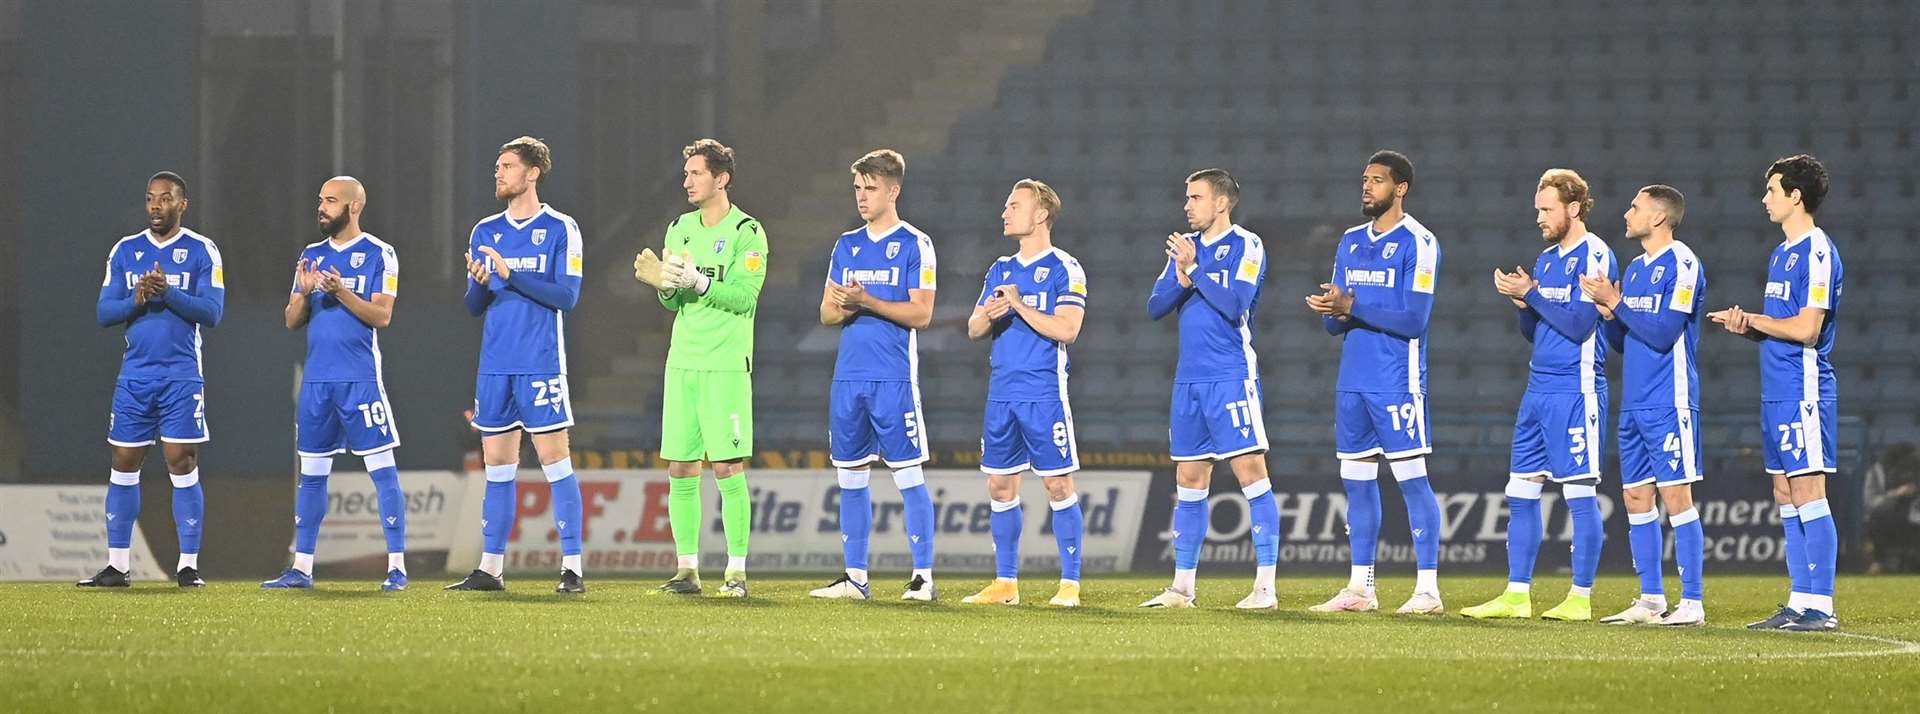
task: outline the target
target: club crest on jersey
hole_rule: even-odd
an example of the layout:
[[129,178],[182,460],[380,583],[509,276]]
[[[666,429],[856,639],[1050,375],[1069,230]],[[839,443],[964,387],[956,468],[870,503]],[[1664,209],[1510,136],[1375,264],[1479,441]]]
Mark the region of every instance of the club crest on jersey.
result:
[[715,242],[713,250],[716,254],[723,253],[726,242],[726,239],[720,239]]
[[1570,275],[1574,272],[1578,262],[1578,257],[1570,257],[1565,261],[1564,268],[1564,272]]
[[1659,283],[1663,276],[1664,270],[1664,266],[1655,266],[1653,269],[1650,282],[1655,284]]
[[543,244],[547,236],[547,229],[534,229],[531,233],[530,239],[534,246],[539,246]]
[[189,251],[185,248],[175,248],[172,253],[172,257],[177,264],[183,264],[187,258]]
[[1043,266],[1035,269],[1034,274],[1034,282],[1041,282],[1045,281],[1050,272],[1050,268]]
[[890,260],[896,258],[900,251],[900,244],[896,242],[888,244],[886,251],[886,258]]
[[1385,259],[1390,259],[1395,253],[1399,244],[1397,243],[1388,243],[1383,247],[1382,258]]
[[351,256],[350,261],[351,267],[357,269],[361,267],[365,264],[366,257],[366,253],[356,253]]
[[1223,244],[1215,248],[1215,260],[1217,261],[1224,260],[1231,248],[1229,245]]
[[1789,254],[1784,269],[1787,273],[1792,271],[1797,263],[1798,254]]

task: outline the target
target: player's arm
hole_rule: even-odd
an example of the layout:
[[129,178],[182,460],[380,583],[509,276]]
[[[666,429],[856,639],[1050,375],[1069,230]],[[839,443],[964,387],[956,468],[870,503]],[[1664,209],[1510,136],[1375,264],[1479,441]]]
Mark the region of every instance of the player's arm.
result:
[[1621,309],[1621,298],[1617,290],[1604,293],[1595,301],[1613,313],[1615,322],[1638,340],[1660,353],[1669,352],[1686,328],[1699,297],[1697,273],[1680,272],[1667,286],[1662,297],[1663,309],[1656,313],[1648,314],[1629,309]]
[[381,270],[374,274],[378,282],[370,299],[364,299],[341,283],[337,277],[328,283],[329,292],[355,317],[371,327],[378,329],[387,327],[391,322],[397,291],[398,269],[395,251],[383,250]]
[[1071,345],[1076,341],[1082,327],[1087,298],[1087,283],[1084,271],[1076,260],[1067,260],[1051,282],[1053,299],[1051,313],[1026,304],[1012,285],[1003,285],[998,290],[1009,302],[1011,309],[1038,334],[1063,345]]
[[1150,320],[1157,320],[1177,310],[1193,293],[1193,289],[1179,279],[1180,275],[1173,259],[1169,258],[1161,274],[1154,284],[1147,303],[1147,312]]
[[[1592,298],[1588,297],[1584,291],[1573,290],[1569,301],[1564,305],[1548,299],[1540,292],[1537,284],[1525,294],[1524,300],[1551,327],[1574,342],[1584,341],[1598,328],[1600,317]],[[1590,250],[1587,255],[1585,268],[1581,275],[1600,277],[1612,281],[1614,277],[1610,258],[1604,253]]]
[[905,266],[905,279],[909,292],[909,301],[892,301],[881,299],[859,288],[858,284],[851,285],[852,291],[844,291],[853,302],[851,309],[865,311],[901,326],[912,329],[924,329],[932,323],[937,285],[937,264],[931,241],[921,237],[913,247],[913,260]]
[[483,314],[494,298],[492,272],[485,263],[485,257],[479,253],[478,248],[481,244],[479,240],[479,227],[477,224],[470,238],[469,249],[465,255],[468,273],[464,298],[464,303],[470,314],[477,317]]
[[1803,308],[1792,317],[1776,318],[1757,313],[1747,313],[1746,318],[1750,334],[1756,332],[1766,337],[1811,346],[1817,343],[1827,310],[1825,308],[1808,306]]
[[836,326],[852,320],[853,312],[842,307],[839,298],[841,287],[830,279],[824,282],[822,297],[819,309],[820,321],[823,326]]
[[1350,298],[1345,281],[1344,256],[1347,252],[1340,249],[1345,245],[1344,240],[1337,244],[1333,270],[1328,283],[1322,285],[1323,289],[1327,290],[1326,294],[1308,296],[1307,303],[1316,313],[1320,314],[1323,327],[1331,336],[1341,336],[1355,328],[1357,324],[1349,314],[1335,315],[1330,312],[1331,301],[1336,289]]
[[550,282],[537,274],[518,274],[514,271],[502,270],[500,283],[503,289],[512,290],[547,308],[565,311],[574,309],[579,298],[584,273],[583,258],[583,239],[577,224],[567,219],[563,244],[554,246],[553,260],[561,266]]
[[1624,352],[1625,342],[1628,332],[1628,328],[1618,317],[1618,313],[1611,313],[1607,315],[1603,315],[1603,319],[1599,328],[1600,334],[1607,347],[1616,352]]
[[738,246],[727,268],[727,277],[725,281],[701,279],[699,285],[692,289],[700,303],[737,315],[749,315],[753,313],[764,284],[767,255],[767,240],[757,220],[747,221],[738,233]]
[[223,263],[217,248],[209,243],[206,247],[208,254],[195,271],[193,280],[198,286],[198,294],[169,287],[157,293],[156,297],[166,308],[182,318],[194,323],[216,328],[223,317],[224,307],[224,280]]
[[306,260],[303,256],[297,263],[288,303],[284,311],[285,326],[290,330],[296,330],[305,326],[311,318],[309,295],[312,288],[307,282],[309,273]]
[[1012,314],[1012,309],[1007,300],[994,292],[989,282],[994,270],[1000,266],[996,263],[988,269],[983,282],[982,292],[976,301],[976,305],[967,322],[967,332],[969,340],[978,341],[995,333],[1000,325]]
[[[1249,239],[1243,246],[1240,258],[1236,263],[1231,275],[1206,275],[1196,276],[1189,272],[1198,295],[1211,307],[1230,323],[1238,323],[1258,294],[1259,282],[1264,272],[1264,247],[1255,241]],[[1217,278],[1224,277],[1224,282]]]
[[96,307],[96,316],[98,324],[102,327],[108,327],[131,320],[145,302],[145,294],[126,286],[123,281],[117,279],[113,258],[110,253]]
[[1359,322],[1401,339],[1417,339],[1425,336],[1430,321],[1439,260],[1439,249],[1428,236],[1416,240],[1414,253],[1403,261],[1403,275],[1413,275],[1413,280],[1402,282],[1403,307],[1395,308],[1374,304],[1352,303],[1348,314]]
[[1541,321],[1541,315],[1529,305],[1516,306],[1516,323],[1518,331],[1529,342],[1533,342],[1538,325]]

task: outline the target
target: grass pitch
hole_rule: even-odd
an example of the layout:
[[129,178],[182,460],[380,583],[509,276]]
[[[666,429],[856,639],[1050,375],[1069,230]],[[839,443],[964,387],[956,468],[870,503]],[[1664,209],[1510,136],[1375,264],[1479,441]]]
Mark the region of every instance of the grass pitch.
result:
[[[876,579],[873,602],[813,601],[805,593],[826,578],[757,577],[747,601],[649,595],[653,582],[590,580],[586,597],[556,596],[549,578],[513,578],[508,593],[449,593],[437,588],[453,579],[421,575],[410,592],[382,594],[374,581],[325,581],[312,592],[263,592],[252,582],[216,582],[202,592],[149,581],[121,591],[86,591],[67,584],[0,584],[0,711],[867,711],[1365,711],[1730,711],[1917,711],[1920,698],[1920,577],[1841,577],[1841,635],[1747,632],[1741,625],[1769,614],[1786,593],[1783,576],[1710,577],[1707,627],[1679,630],[1526,621],[1476,622],[1459,617],[1317,616],[1303,610],[1339,588],[1338,577],[1282,578],[1278,612],[1239,612],[1231,608],[1248,587],[1245,578],[1203,578],[1200,610],[1146,612],[1133,607],[1165,585],[1161,576],[1088,579],[1084,608],[1064,612],[1044,607],[1054,583],[1037,577],[1024,582],[1022,607],[959,605],[985,579],[946,575],[937,604],[898,602],[901,577]],[[1500,592],[1501,577],[1444,579],[1449,609],[1476,604]],[[1633,578],[1603,578],[1595,592],[1596,617],[1621,609],[1637,588]],[[1565,580],[1546,576],[1535,587],[1536,613],[1558,602]],[[1382,607],[1396,607],[1410,583],[1383,582]]]

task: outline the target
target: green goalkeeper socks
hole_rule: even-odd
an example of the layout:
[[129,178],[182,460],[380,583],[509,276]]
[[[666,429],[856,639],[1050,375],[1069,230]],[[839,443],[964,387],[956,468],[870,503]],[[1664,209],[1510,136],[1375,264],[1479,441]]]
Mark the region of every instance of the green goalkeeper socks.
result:
[[702,480],[697,474],[694,478],[669,478],[671,488],[668,503],[670,524],[678,556],[697,556],[699,551],[699,538],[702,520]]
[[751,502],[745,471],[729,477],[716,480],[722,499],[721,510],[728,555],[732,557],[744,557],[748,555],[749,530],[751,519]]

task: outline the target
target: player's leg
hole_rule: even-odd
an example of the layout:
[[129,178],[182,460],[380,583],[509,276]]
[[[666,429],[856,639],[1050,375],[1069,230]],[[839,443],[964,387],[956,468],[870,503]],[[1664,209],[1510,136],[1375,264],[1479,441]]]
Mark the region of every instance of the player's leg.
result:
[[751,501],[747,472],[752,452],[752,407],[751,374],[746,372],[708,372],[699,374],[703,380],[700,425],[709,460],[713,465],[716,485],[721,498],[722,522],[728,558],[722,587],[715,594],[724,597],[745,597],[747,593],[746,578],[750,539]]
[[902,599],[927,601],[934,599],[933,572],[935,553],[934,509],[930,493],[925,484],[923,465],[931,458],[918,385],[910,382],[877,383],[873,403],[875,407],[869,410],[881,454],[893,474],[893,478],[902,498],[904,526],[908,537],[913,569]]
[[1477,618],[1531,618],[1530,585],[1544,530],[1540,503],[1545,481],[1552,470],[1548,455],[1547,424],[1541,417],[1543,397],[1529,391],[1523,397],[1516,419],[1510,454],[1510,471],[1504,497],[1509,511],[1507,541],[1509,576],[1506,588],[1500,596],[1483,604],[1461,610],[1462,615]]
[[[1425,395],[1409,392],[1399,403],[1399,427],[1382,434],[1383,459],[1387,461],[1407,509],[1411,536],[1416,556],[1416,583],[1413,596],[1397,610],[1395,614],[1445,614],[1438,583],[1439,543],[1442,520],[1438,500],[1432,488],[1425,456],[1431,453],[1428,412]],[[1390,418],[1388,426],[1395,426]]]
[[1801,461],[1791,464],[1788,472],[1789,490],[1803,529],[1810,592],[1801,616],[1781,629],[1797,631],[1830,631],[1838,627],[1834,599],[1835,571],[1838,548],[1838,533],[1827,498],[1826,477],[1834,471],[1836,428],[1836,410],[1834,401],[1800,403]]
[[1047,491],[1051,516],[1050,525],[1055,537],[1061,568],[1060,583],[1056,594],[1048,605],[1059,607],[1078,607],[1080,600],[1081,583],[1080,573],[1084,518],[1078,495],[1074,488],[1072,474],[1079,470],[1077,442],[1069,401],[1057,401],[1022,403],[1020,419],[1022,437],[1025,441],[1035,475],[1040,477]]
[[1042,477],[1048,495],[1051,514],[1050,526],[1055,536],[1061,567],[1061,576],[1057,591],[1048,604],[1055,607],[1076,607],[1080,605],[1081,583],[1081,567],[1084,525],[1084,517],[1071,472],[1055,474],[1035,472]]
[[117,381],[109,415],[110,421],[108,439],[111,451],[110,479],[104,504],[108,545],[107,565],[94,576],[76,583],[80,587],[125,587],[130,585],[132,533],[141,509],[140,470],[148,448],[157,438],[158,424],[142,395],[139,383]]
[[1231,458],[1229,465],[1246,499],[1250,520],[1250,534],[1256,554],[1256,572],[1252,591],[1235,606],[1240,609],[1276,609],[1278,604],[1274,588],[1280,539],[1280,517],[1265,459],[1265,448],[1255,452],[1245,453]]
[[579,482],[575,475],[570,456],[570,436],[567,427],[549,431],[531,433],[531,440],[549,485],[556,530],[560,538],[562,550],[562,567],[556,593],[584,594],[582,542],[584,526],[584,505]]
[[980,592],[962,599],[963,604],[998,604],[1017,605],[1019,601],[1018,589],[1019,543],[1023,527],[1023,513],[1019,496],[1020,476],[1032,466],[1026,443],[1020,432],[1018,405],[1010,402],[988,401],[983,416],[981,470],[986,476],[991,513],[989,526],[995,549],[996,578]]
[[361,458],[374,486],[388,558],[387,575],[381,586],[384,591],[404,590],[408,583],[405,561],[406,500],[400,485],[395,457],[400,441],[396,418],[382,384],[377,381],[356,383],[342,387],[349,392],[344,402],[350,407],[341,415],[348,451]]
[[1217,455],[1206,420],[1206,410],[1203,404],[1204,386],[1192,383],[1176,383],[1173,388],[1169,414],[1169,453],[1175,463],[1176,498],[1172,521],[1174,571],[1172,583],[1167,589],[1140,605],[1149,608],[1189,608],[1193,606],[1199,557],[1207,531],[1209,487],[1214,461]]
[[1558,605],[1542,614],[1543,619],[1566,621],[1587,621],[1591,619],[1591,595],[1600,560],[1604,539],[1603,526],[1597,499],[1597,485],[1600,475],[1599,423],[1606,399],[1604,392],[1582,395],[1556,395],[1549,424],[1563,426],[1548,430],[1553,479],[1562,484],[1563,498],[1568,508],[1574,533],[1571,554],[1572,583],[1567,597]]
[[1676,481],[1673,485],[1661,484],[1658,493],[1669,515],[1669,522],[1674,532],[1675,557],[1682,583],[1681,600],[1674,610],[1661,620],[1661,625],[1676,626],[1689,626],[1705,624],[1703,597],[1704,534],[1699,515],[1692,498],[1690,481]]
[[343,447],[342,416],[340,410],[348,407],[335,399],[337,385],[329,383],[308,383],[301,386],[296,407],[296,449],[300,466],[294,505],[294,541],[292,565],[276,578],[261,583],[262,589],[304,589],[313,587],[313,566],[319,530],[328,506],[328,483],[335,456]]
[[1329,600],[1311,607],[1310,611],[1320,613],[1370,611],[1378,609],[1374,577],[1378,535],[1381,513],[1378,480],[1379,465],[1375,460],[1384,452],[1381,432],[1388,430],[1378,424],[1369,395],[1356,392],[1338,392],[1335,398],[1336,453],[1340,464],[1340,479],[1348,500],[1345,518],[1348,524],[1351,568],[1348,583]]
[[1789,463],[1798,463],[1791,452],[1805,447],[1795,439],[1799,402],[1761,402],[1761,434],[1763,466],[1771,482],[1773,496],[1781,518],[1784,538],[1783,558],[1790,578],[1790,593],[1787,603],[1769,618],[1748,624],[1749,629],[1776,629],[1798,618],[1807,605],[1811,590],[1804,528],[1787,477]]
[[678,561],[675,574],[657,591],[676,594],[697,594],[701,591],[699,577],[699,540],[703,519],[704,499],[702,493],[701,471],[706,452],[699,421],[699,384],[692,372],[667,367],[663,383],[661,457],[668,462],[669,492],[669,520]]
[[829,452],[836,471],[838,486],[838,517],[842,538],[843,574],[826,585],[808,592],[812,598],[869,600],[868,558],[870,550],[872,515],[870,484],[871,465],[878,447],[875,438],[874,420],[870,417],[873,389],[877,383],[833,380],[829,395]]
[[198,573],[198,561],[204,524],[205,501],[197,459],[197,447],[210,439],[205,420],[205,403],[202,382],[169,382],[161,405],[160,438],[173,487],[172,505],[180,551],[175,577],[181,587],[199,587],[205,584]]
[[1625,610],[1599,620],[1604,624],[1656,624],[1668,609],[1662,580],[1663,540],[1655,503],[1655,463],[1662,455],[1647,442],[1649,438],[1664,439],[1663,435],[1656,435],[1657,420],[1648,418],[1658,410],[1623,410],[1618,421],[1617,440],[1622,486],[1622,503],[1628,518],[1631,561],[1640,582],[1639,594]]
[[472,425],[482,433],[481,443],[485,477],[481,519],[483,542],[479,566],[463,580],[450,585],[445,589],[491,591],[504,590],[504,557],[517,513],[516,483],[521,449],[522,416],[514,396],[514,384],[519,377],[507,375],[478,375],[476,382],[476,401]]

